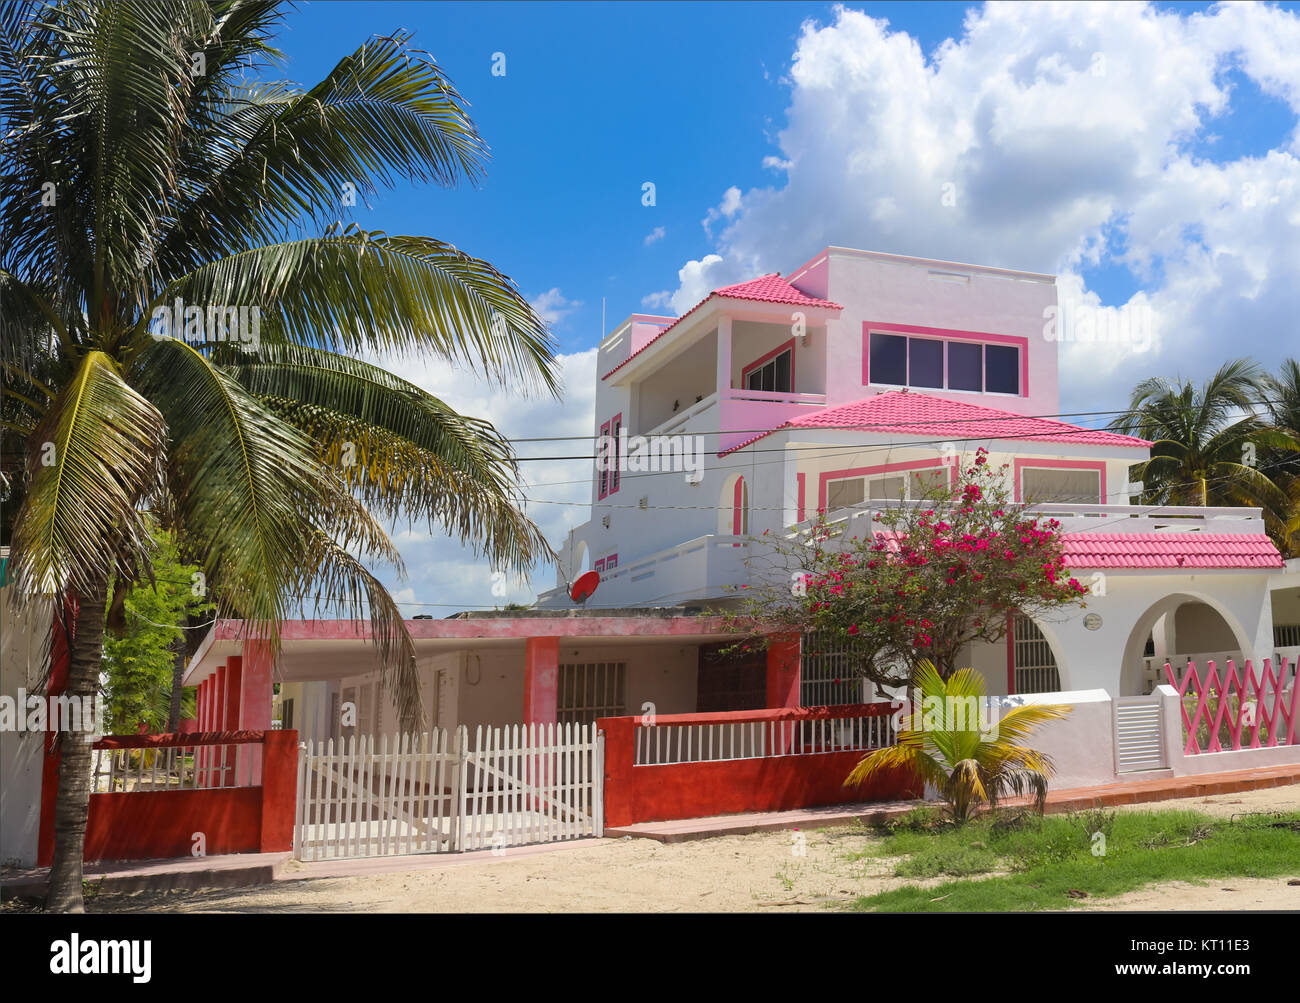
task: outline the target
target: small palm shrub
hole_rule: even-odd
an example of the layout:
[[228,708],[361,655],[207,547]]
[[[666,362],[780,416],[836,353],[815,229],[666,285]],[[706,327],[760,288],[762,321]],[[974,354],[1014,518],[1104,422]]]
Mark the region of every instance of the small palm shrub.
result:
[[1031,795],[1035,809],[1041,814],[1054,765],[1049,757],[1023,744],[1023,740],[1042,723],[1067,717],[1072,708],[1060,705],[1025,705],[1009,708],[996,722],[972,711],[988,704],[984,677],[971,667],[958,670],[945,681],[931,662],[921,662],[915,680],[921,701],[899,731],[896,745],[871,751],[854,767],[844,784],[861,785],[882,774],[906,768],[937,790],[955,824],[964,824],[984,806],[994,809],[1005,796]]

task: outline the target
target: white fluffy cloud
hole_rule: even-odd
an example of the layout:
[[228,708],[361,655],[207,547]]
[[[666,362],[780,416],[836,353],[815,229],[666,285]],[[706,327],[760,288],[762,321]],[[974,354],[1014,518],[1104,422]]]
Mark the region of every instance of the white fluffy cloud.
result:
[[[682,265],[672,307],[683,312],[720,284],[793,267],[827,243],[1059,273],[1062,289],[1098,306],[1148,306],[1157,319],[1156,341],[1146,352],[1073,344],[1062,351],[1064,405],[1087,408],[1115,402],[1136,379],[1159,372],[1202,376],[1229,355],[1250,352],[1267,364],[1296,349],[1295,319],[1300,308],[1300,129],[1276,138],[1269,154],[1220,164],[1188,152],[1192,143],[1209,141],[1234,98],[1224,71],[1234,66],[1300,114],[1300,15],[1260,5],[1224,6],[1185,16],[1140,5],[992,3],[968,13],[962,33],[927,56],[912,37],[860,12],[837,9],[832,24],[805,23],[793,56],[785,127],[764,166],[785,171],[784,183],[744,191],[731,187],[703,219],[711,251]],[[1133,269],[1143,288],[1135,302],[1100,304],[1078,276],[1087,267],[1118,264]]]
[[530,304],[537,313],[549,325],[555,325],[582,306],[582,302],[570,300],[564,296],[559,288],[552,288],[533,299]]
[[[557,357],[564,392],[562,401],[546,396],[523,397],[515,389],[497,387],[477,375],[476,369],[405,358],[378,359],[378,363],[445,401],[461,413],[491,420],[502,433],[514,440],[519,457],[587,456],[571,460],[542,460],[520,463],[528,501],[527,514],[539,525],[552,545],[558,545],[569,528],[586,521],[590,496],[596,353],[594,349]],[[530,581],[511,576],[494,580],[492,566],[436,526],[401,523],[389,528],[407,566],[407,580],[401,581],[385,568],[376,569],[397,598],[408,603],[402,607],[407,617],[425,612],[440,618],[457,610],[524,602],[555,585],[552,565],[535,568]],[[567,436],[581,438],[539,442],[526,440]]]

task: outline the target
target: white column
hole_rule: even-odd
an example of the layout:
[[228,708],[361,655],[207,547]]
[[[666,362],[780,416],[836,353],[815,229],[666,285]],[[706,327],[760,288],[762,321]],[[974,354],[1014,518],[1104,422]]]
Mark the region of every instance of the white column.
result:
[[720,400],[724,391],[730,389],[732,360],[731,346],[732,334],[732,322],[730,316],[722,316],[719,320],[717,332],[717,388]]
[[798,519],[798,486],[797,473],[799,454],[799,450],[795,447],[787,445],[784,454],[782,468],[782,477],[783,509],[781,529],[785,529],[797,523]]

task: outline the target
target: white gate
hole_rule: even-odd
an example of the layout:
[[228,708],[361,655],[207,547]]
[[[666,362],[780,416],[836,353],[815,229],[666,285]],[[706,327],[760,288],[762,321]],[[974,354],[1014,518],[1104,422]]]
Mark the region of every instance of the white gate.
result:
[[445,852],[509,846],[603,835],[603,739],[593,725],[548,725],[477,729],[471,746],[466,727],[380,738],[368,736],[300,745],[294,850],[299,860]]
[[1163,725],[1163,710],[1158,696],[1116,698],[1113,703],[1114,709],[1115,765],[1117,773],[1128,773],[1167,768],[1164,746]]

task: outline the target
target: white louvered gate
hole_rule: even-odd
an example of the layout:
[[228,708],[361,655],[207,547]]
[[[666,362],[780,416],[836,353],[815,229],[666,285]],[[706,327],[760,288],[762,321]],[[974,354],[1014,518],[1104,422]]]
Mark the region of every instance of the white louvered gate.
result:
[[341,742],[300,744],[294,843],[295,855],[300,861],[494,848],[603,835],[603,740],[593,724],[476,729],[472,744],[466,728],[434,730],[417,735],[349,737]]
[[1115,771],[1120,774],[1167,768],[1164,746],[1163,725],[1163,711],[1158,697],[1118,697],[1114,703]]

